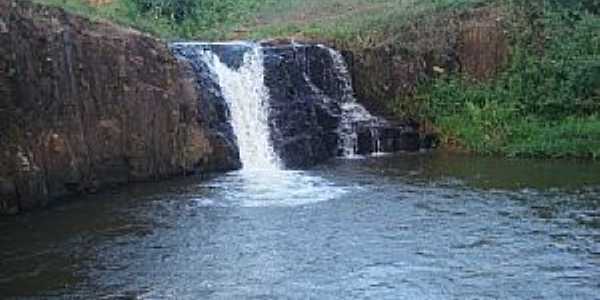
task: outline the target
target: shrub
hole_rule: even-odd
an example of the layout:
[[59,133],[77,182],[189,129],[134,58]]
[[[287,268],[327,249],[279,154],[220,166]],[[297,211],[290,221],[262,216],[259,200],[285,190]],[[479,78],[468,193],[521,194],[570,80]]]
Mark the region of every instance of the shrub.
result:
[[196,0],[132,0],[142,14],[148,13],[152,14],[155,18],[166,17],[171,19],[178,23],[182,23],[185,19],[193,16],[198,3]]
[[[566,0],[548,4],[541,15],[529,12],[525,17],[538,19],[523,22],[531,28],[511,31],[520,33],[515,36],[510,67],[493,81],[474,83],[470,79],[452,75],[438,80],[421,88],[421,93],[427,96],[428,115],[441,129],[443,135],[458,139],[467,148],[477,152],[535,156],[584,156],[599,157],[600,145],[597,141],[600,136],[600,123],[597,116],[600,111],[600,17],[589,12],[587,8],[573,4],[572,8]],[[541,39],[536,39],[535,30],[542,29]]]

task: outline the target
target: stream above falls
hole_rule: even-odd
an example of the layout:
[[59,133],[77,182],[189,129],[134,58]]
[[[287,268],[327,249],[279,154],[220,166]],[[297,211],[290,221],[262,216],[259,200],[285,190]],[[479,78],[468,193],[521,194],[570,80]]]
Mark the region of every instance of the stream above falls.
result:
[[432,152],[416,154],[402,154],[350,160],[338,159],[306,171],[278,171],[250,174],[239,171],[207,178],[191,177],[158,184],[141,184],[64,203],[44,211],[0,219],[0,295],[7,298],[162,299],[166,298],[189,299],[517,299],[597,299],[600,291],[600,165],[588,162],[520,160],[472,157]]

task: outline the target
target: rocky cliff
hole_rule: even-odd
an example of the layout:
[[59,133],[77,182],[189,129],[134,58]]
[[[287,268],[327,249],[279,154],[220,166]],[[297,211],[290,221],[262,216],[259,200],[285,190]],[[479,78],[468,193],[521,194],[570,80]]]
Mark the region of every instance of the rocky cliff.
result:
[[186,63],[176,60],[162,42],[141,33],[99,22],[92,22],[66,13],[61,10],[34,5],[27,1],[0,0],[0,213],[14,213],[45,205],[55,199],[72,194],[93,192],[104,187],[136,181],[151,180],[184,174],[198,170],[203,171],[230,169],[240,167],[237,152],[209,125],[213,124],[210,104],[203,100],[190,66]]
[[372,46],[359,48],[336,44],[337,48],[346,49],[347,59],[352,66],[354,85],[357,96],[370,111],[382,115],[391,115],[390,107],[394,106],[408,118],[415,117],[414,108],[419,106],[418,100],[414,97],[420,84],[442,75],[450,73],[461,73],[475,80],[485,80],[494,76],[505,66],[509,56],[509,38],[506,31],[507,14],[502,7],[490,5],[454,13],[438,14],[429,18],[424,17],[405,26],[404,30],[393,35],[388,40]]

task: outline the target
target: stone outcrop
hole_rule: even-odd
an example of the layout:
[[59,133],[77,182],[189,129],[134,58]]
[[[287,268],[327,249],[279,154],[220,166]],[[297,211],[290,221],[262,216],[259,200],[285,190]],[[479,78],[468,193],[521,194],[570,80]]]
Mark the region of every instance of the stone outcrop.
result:
[[[270,92],[271,112],[270,116],[272,140],[275,149],[288,168],[300,168],[310,166],[341,155],[340,148],[341,138],[340,126],[344,115],[343,104],[349,101],[355,101],[350,82],[345,82],[344,76],[336,65],[330,49],[314,44],[300,44],[279,41],[264,44],[265,60],[265,82]],[[369,154],[379,151],[393,152],[402,151],[414,151],[420,149],[421,141],[414,128],[406,124],[372,121],[368,122],[354,122],[351,129],[357,133],[357,154]],[[381,143],[378,148],[375,143]]]
[[[213,142],[213,147],[217,148],[214,154],[218,161],[233,162],[233,165],[236,169],[241,167],[240,157],[236,139],[231,123],[229,109],[217,80],[217,75],[199,58],[198,49],[191,48],[173,44],[170,50],[182,63],[189,64],[191,68],[185,74],[185,79],[194,82],[194,86],[199,96],[198,103],[200,108],[198,111],[199,116],[197,119],[203,126],[207,128]],[[239,68],[243,57],[243,52],[228,57],[239,57],[239,59],[231,62]]]
[[141,33],[99,22],[91,22],[58,9],[42,7],[23,0],[0,0],[0,213],[14,213],[45,205],[55,199],[71,194],[93,192],[108,186],[137,181],[153,180],[192,172],[230,169],[239,167],[239,159],[233,146],[224,139],[215,124],[211,104],[201,95],[190,65],[174,58],[162,42]]
[[310,166],[337,156],[338,136],[337,131],[341,114],[339,104],[332,99],[340,99],[333,96],[337,89],[325,85],[336,82],[332,73],[333,68],[331,60],[325,50],[315,46],[304,46],[288,44],[265,46],[265,83],[270,93],[270,122],[272,139],[275,150],[283,160],[287,167],[296,168]]
[[358,98],[371,112],[382,115],[391,115],[390,106],[393,105],[405,112],[407,117],[412,117],[412,111],[418,104],[414,97],[419,84],[441,75],[449,73],[462,73],[476,80],[485,80],[492,77],[505,66],[509,53],[509,45],[505,30],[505,15],[501,8],[491,6],[464,11],[460,14],[436,15],[434,20],[424,18],[408,25],[390,41],[360,49],[350,48],[338,44],[338,48],[347,49],[347,59],[351,66],[355,90]]

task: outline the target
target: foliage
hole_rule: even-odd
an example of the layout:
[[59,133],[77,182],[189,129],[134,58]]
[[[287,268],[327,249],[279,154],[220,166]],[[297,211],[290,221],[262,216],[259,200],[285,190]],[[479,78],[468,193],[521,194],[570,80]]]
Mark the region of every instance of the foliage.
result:
[[596,0],[551,0],[548,2],[552,5],[559,5],[566,8],[570,9],[581,10],[586,10],[591,13],[598,14],[600,13],[600,2]]
[[401,31],[402,26],[415,19],[433,17],[435,12],[461,8],[490,1],[482,0],[114,0],[112,4],[101,6],[89,6],[85,0],[33,0],[42,3],[59,6],[80,14],[95,18],[103,18],[156,34],[168,39],[198,39],[207,40],[241,38],[251,38],[255,39],[299,36],[341,41],[347,44],[355,44],[364,46],[381,41]]
[[141,13],[151,13],[155,18],[166,17],[178,23],[182,22],[186,19],[192,17],[199,3],[205,4],[206,1],[199,2],[194,0],[132,0],[133,2]]
[[84,0],[33,0],[48,5],[58,6],[75,13],[95,19],[100,18],[105,19],[155,34],[167,39],[202,39],[209,40],[223,38],[226,33],[233,31],[250,17],[260,6],[272,0],[114,0],[110,5],[91,6]]
[[[451,75],[420,88],[426,100],[428,117],[434,120],[440,128],[445,139],[458,139],[464,147],[476,152],[489,153],[501,153],[514,156],[571,156],[600,157],[600,120],[598,116],[600,109],[600,18],[580,7],[573,9],[565,8],[564,3],[545,6],[543,15],[537,15],[541,20],[526,20],[526,26],[543,26],[543,39],[537,39],[536,29],[513,31],[521,33],[515,39],[510,67],[492,82],[474,83],[469,79]],[[542,43],[542,53],[538,52],[541,46],[535,43]]]

